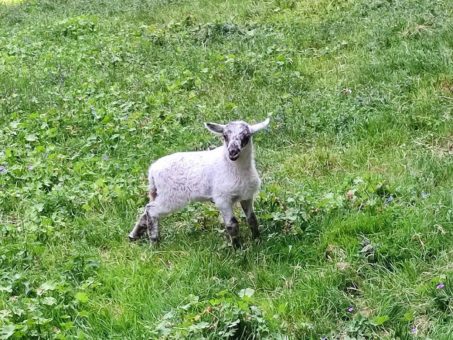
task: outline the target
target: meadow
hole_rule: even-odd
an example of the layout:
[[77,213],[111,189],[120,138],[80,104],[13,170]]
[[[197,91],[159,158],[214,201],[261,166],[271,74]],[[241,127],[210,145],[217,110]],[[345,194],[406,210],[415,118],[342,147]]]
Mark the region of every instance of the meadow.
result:
[[[444,0],[265,0],[192,0],[0,0],[0,339],[221,339],[451,339],[453,335],[453,2]],[[211,204],[195,204],[161,221],[162,244],[155,248],[144,242],[130,243],[126,237],[147,200],[146,170],[151,161],[171,152],[208,149],[222,143],[202,126],[207,121],[222,123],[237,119],[258,122],[271,115],[270,129],[254,137],[258,170],[264,183],[254,205],[262,233],[260,242],[254,242],[242,216],[240,221],[243,249],[234,251],[225,240],[216,209]]]

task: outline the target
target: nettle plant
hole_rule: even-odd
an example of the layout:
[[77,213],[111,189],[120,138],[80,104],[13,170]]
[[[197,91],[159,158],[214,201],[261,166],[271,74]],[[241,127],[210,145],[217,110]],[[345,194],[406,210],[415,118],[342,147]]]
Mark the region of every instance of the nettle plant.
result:
[[[4,245],[0,254],[0,297],[5,303],[0,305],[0,339],[43,338],[65,339],[79,332],[78,328],[84,323],[89,314],[86,309],[90,299],[90,295],[99,284],[96,278],[99,265],[95,259],[77,255],[66,258],[65,269],[59,274],[48,272],[49,279],[43,282],[29,267],[35,267],[39,266],[38,254],[41,254],[39,245],[35,242],[31,245],[20,245],[23,250],[19,252],[8,261],[4,254],[9,254],[16,249]],[[13,261],[16,267],[11,271],[3,268],[10,266]]]
[[254,304],[253,298],[254,290],[250,288],[246,288],[235,294],[225,290],[217,293],[215,298],[207,300],[202,300],[197,296],[190,295],[188,304],[173,309],[163,316],[157,325],[153,325],[153,335],[162,339],[175,339],[186,338],[209,339],[256,339],[277,337],[277,335],[272,335],[261,310],[258,306]]

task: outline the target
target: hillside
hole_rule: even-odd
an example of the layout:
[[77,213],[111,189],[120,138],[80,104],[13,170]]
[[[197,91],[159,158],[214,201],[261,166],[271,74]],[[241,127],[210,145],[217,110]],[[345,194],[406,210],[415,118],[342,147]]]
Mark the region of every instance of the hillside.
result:
[[[0,338],[119,338],[235,338],[250,339],[419,338],[446,339],[453,336],[453,122],[453,5],[452,1],[380,0],[303,1],[285,0],[254,1],[116,0],[0,0]],[[126,238],[147,198],[146,170],[151,161],[171,152],[206,149],[222,143],[204,128],[204,122],[259,121],[271,115],[270,129],[254,138],[257,166],[264,184],[255,204],[262,234],[260,242],[254,242],[243,217],[240,222],[244,248],[235,252],[224,240],[216,209],[211,204],[196,204],[161,221],[162,244],[153,248],[145,242],[131,243]]]

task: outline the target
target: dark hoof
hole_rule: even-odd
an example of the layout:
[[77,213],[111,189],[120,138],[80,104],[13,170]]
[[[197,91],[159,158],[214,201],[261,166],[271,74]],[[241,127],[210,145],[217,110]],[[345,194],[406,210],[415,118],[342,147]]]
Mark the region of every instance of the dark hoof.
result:
[[242,247],[241,241],[238,239],[234,239],[233,238],[232,243],[233,248],[237,249],[241,249]]
[[159,244],[159,240],[160,242],[159,238],[150,238],[150,240],[149,238],[150,244],[155,245]]
[[255,240],[260,238],[260,232],[255,232],[253,233],[252,234],[252,238],[255,239]]
[[139,240],[139,237],[131,235],[133,234],[131,232],[128,236],[129,241],[132,242]]

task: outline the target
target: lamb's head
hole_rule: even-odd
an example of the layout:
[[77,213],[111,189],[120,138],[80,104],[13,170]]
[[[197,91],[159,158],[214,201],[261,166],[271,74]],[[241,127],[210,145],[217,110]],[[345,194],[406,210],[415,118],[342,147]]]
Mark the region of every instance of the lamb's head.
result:
[[268,117],[266,120],[260,123],[255,124],[251,125],[243,121],[234,121],[229,123],[225,125],[213,123],[206,123],[205,126],[212,132],[219,135],[222,135],[224,140],[224,144],[227,149],[230,160],[235,161],[240,157],[241,151],[249,147],[251,139],[253,134],[267,127],[269,123],[270,119]]

